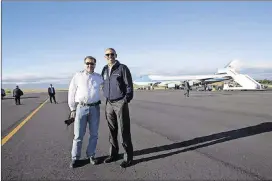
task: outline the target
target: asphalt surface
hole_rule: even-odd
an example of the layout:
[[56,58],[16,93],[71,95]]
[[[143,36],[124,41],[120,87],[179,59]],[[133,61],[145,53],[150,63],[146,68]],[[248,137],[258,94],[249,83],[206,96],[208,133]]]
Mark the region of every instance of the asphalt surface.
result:
[[26,94],[21,97],[21,105],[16,105],[14,99],[11,95],[7,95],[2,101],[2,117],[1,130],[1,134],[2,138],[11,131],[15,127],[32,112],[49,97],[47,93],[28,93],[30,94]]
[[[134,147],[134,165],[123,170],[119,166],[121,160],[114,163],[94,165],[88,164],[83,161],[81,168],[69,169],[70,157],[73,134],[73,125],[67,128],[63,122],[68,116],[69,112],[67,102],[67,92],[57,93],[56,98],[59,104],[51,104],[47,102],[2,148],[2,180],[20,179],[27,180],[31,179],[44,180],[123,180],[144,180],[169,180],[174,179],[185,180],[267,180],[272,179],[272,110],[272,92],[192,92],[190,98],[185,98],[181,91],[136,91],[134,100],[130,104],[132,138]],[[28,113],[37,107],[47,98],[47,94],[35,94],[37,98],[22,99],[22,106],[15,106],[13,100],[9,99],[2,101],[2,133],[10,130],[11,125],[16,125]],[[108,154],[109,147],[108,138],[108,129],[104,114],[104,102],[101,106],[101,118],[97,151],[97,156],[101,159]],[[84,159],[88,134],[87,130],[82,151],[82,159]],[[119,153],[123,153],[122,145]]]

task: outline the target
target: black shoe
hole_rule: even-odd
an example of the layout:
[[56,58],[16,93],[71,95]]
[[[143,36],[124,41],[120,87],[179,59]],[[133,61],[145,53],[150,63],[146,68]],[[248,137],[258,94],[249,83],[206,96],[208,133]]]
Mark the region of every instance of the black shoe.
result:
[[76,160],[72,160],[72,162],[70,164],[70,168],[75,168],[76,166]]
[[115,161],[119,160],[118,159],[118,156],[111,156],[107,157],[104,161],[104,163],[109,163]]
[[128,160],[130,161],[123,161],[120,165],[121,168],[125,168],[131,166],[132,164],[132,160]]
[[99,162],[98,161],[96,158],[92,157],[88,158],[90,159],[90,163],[94,165],[95,165]]

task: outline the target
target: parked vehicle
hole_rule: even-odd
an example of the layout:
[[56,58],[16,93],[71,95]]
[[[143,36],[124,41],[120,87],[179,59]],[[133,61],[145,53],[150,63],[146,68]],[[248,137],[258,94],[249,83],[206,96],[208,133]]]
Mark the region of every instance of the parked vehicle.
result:
[[1,89],[1,99],[3,99],[6,95],[5,90],[3,89]]

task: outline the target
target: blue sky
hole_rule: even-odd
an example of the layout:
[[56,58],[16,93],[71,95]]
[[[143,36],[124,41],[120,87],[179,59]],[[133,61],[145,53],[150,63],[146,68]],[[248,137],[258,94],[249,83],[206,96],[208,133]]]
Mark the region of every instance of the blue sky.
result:
[[259,78],[267,77],[272,79],[272,56],[271,52],[272,42],[272,2],[196,2],[160,2],[124,2],[89,2],[85,1],[79,2],[73,1],[57,2],[10,2],[4,1],[2,5],[2,79],[3,83],[29,83],[37,81],[41,83],[53,82],[60,83],[67,82],[73,74],[83,68],[83,60],[85,56],[91,55],[97,58],[98,62],[96,71],[100,73],[102,68],[105,64],[104,53],[105,48],[112,47],[116,49],[120,61],[130,67],[134,77],[143,74],[151,73],[162,74],[189,74],[212,73],[224,66],[233,59],[241,60],[244,69],[250,70],[249,74]]

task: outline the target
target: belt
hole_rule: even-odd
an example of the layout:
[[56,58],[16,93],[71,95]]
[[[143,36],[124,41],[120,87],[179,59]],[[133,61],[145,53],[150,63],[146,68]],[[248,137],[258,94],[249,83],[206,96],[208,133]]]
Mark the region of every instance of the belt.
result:
[[79,103],[80,105],[85,106],[90,106],[88,107],[95,106],[101,104],[101,101],[100,101],[93,103],[89,104],[85,103]]
[[109,99],[107,99],[108,102],[113,103],[117,102],[125,98],[123,97],[120,98],[111,100]]

